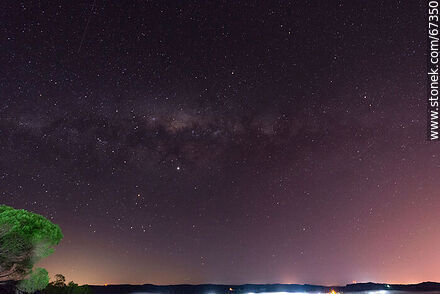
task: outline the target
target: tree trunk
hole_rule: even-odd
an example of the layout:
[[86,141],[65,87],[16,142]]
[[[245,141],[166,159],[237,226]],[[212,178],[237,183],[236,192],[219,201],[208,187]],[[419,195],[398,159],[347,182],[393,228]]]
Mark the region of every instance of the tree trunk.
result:
[[20,292],[16,292],[19,290],[16,287],[17,282],[15,281],[7,281],[3,282],[0,282],[0,294],[21,294]]

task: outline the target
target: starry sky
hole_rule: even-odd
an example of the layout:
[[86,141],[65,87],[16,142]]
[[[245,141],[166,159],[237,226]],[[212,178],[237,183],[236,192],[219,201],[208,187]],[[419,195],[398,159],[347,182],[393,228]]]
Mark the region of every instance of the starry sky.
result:
[[369,281],[406,283],[440,279],[440,219],[439,144],[426,141],[426,50],[425,1],[242,1],[112,1],[108,0],[8,1],[0,2],[0,202],[39,213],[60,225],[65,236],[55,253],[40,264],[52,274],[61,273],[80,284],[135,283],[299,283],[340,284]]

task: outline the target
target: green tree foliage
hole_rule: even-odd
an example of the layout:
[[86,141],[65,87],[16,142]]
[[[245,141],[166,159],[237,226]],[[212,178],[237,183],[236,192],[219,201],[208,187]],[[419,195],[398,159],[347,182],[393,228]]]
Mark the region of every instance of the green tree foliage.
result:
[[17,281],[26,280],[19,284],[22,289],[30,289],[30,283],[36,282],[35,289],[39,289],[41,286],[40,282],[47,281],[42,270],[38,270],[32,271],[34,264],[54,251],[53,247],[59,243],[63,236],[59,227],[40,215],[29,212],[25,210],[18,210],[8,206],[0,205],[0,282],[5,281]]
[[38,290],[42,290],[47,286],[49,282],[49,278],[48,273],[45,269],[41,268],[36,268],[38,269],[33,270],[26,279],[19,282],[17,286],[17,287],[20,291],[28,293],[32,293]]

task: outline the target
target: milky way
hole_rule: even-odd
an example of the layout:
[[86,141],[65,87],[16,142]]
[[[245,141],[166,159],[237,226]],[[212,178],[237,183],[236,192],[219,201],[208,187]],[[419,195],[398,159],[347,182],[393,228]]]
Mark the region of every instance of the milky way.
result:
[[438,263],[439,219],[438,145],[425,141],[425,52],[424,1],[191,1],[183,3],[172,1],[59,1],[55,3],[6,1],[1,4],[2,18],[0,68],[0,202],[40,213],[61,226],[65,237],[55,253],[43,262],[51,274],[61,273],[79,283],[302,283],[341,284],[353,281],[413,282],[439,279]]

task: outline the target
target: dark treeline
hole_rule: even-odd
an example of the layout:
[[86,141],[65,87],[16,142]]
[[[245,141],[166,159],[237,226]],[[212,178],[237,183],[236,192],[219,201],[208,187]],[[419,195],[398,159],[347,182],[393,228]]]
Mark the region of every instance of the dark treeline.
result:
[[86,285],[80,286],[72,281],[67,284],[64,282],[66,281],[64,276],[60,274],[56,274],[58,275],[55,275],[55,281],[52,282],[48,284],[46,288],[40,291],[41,294],[92,294],[92,292],[88,285]]

